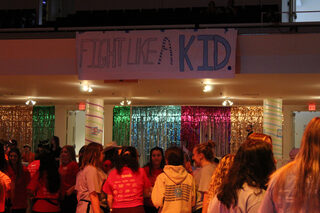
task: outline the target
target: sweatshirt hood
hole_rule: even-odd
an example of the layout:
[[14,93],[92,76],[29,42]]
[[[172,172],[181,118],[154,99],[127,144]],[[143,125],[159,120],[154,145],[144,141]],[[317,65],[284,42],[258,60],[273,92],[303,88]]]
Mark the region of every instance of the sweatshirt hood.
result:
[[181,184],[186,178],[188,174],[188,173],[184,167],[182,165],[178,166],[166,165],[163,170],[166,175],[176,184]]

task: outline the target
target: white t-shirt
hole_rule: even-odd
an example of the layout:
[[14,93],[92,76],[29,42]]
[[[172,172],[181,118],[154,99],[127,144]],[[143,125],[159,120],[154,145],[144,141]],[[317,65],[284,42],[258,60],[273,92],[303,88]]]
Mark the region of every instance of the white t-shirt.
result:
[[[102,170],[90,165],[89,165],[79,172],[77,176],[75,188],[77,191],[77,198],[79,202],[78,203],[76,212],[78,213],[82,213],[86,212],[88,204],[88,202],[82,201],[81,200],[91,201],[90,200],[90,193],[95,192],[99,194],[101,194],[102,185],[107,178],[107,176]],[[94,211],[90,208],[90,213]]]
[[194,173],[195,182],[196,186],[196,206],[194,207],[194,211],[195,210],[202,208],[203,204],[203,199],[204,193],[208,191],[213,173],[216,167],[216,164],[210,163],[201,168],[198,168]]
[[208,208],[208,213],[243,213],[241,212],[250,213],[257,213],[265,193],[265,190],[260,189],[252,187],[249,186],[245,183],[239,191],[238,194],[238,202],[236,207],[232,208],[232,207],[229,209],[218,200],[217,196],[213,197],[215,198],[210,201]]

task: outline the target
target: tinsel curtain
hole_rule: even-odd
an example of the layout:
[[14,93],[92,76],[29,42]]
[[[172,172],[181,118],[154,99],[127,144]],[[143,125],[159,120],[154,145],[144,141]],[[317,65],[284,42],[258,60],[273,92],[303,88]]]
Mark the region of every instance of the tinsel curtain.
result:
[[191,152],[195,145],[212,140],[216,143],[216,156],[222,156],[230,152],[229,142],[230,140],[230,107],[213,107],[185,106],[181,106],[181,141],[186,148]]
[[54,134],[55,114],[55,107],[53,106],[34,106],[33,109],[33,144],[34,150],[36,150],[40,140],[50,140]]
[[31,144],[32,140],[32,107],[28,106],[0,106],[0,139],[7,140],[13,139],[17,140],[19,149],[20,148],[22,148],[24,144]]
[[246,130],[246,128],[248,124],[252,124],[253,126],[253,131],[255,132],[262,133],[263,131],[263,106],[239,106],[237,107],[232,107],[231,110],[231,121],[232,125],[231,130],[232,128],[231,137],[231,153],[236,153],[241,144],[246,138],[248,133]]
[[113,133],[112,140],[116,142],[117,142],[118,145],[124,146],[128,146],[130,143],[130,107],[126,106],[127,107],[115,106],[113,110]]
[[156,146],[162,147],[165,151],[169,147],[173,145],[180,146],[180,138],[181,116],[181,110],[180,106],[153,106],[149,107],[132,107],[131,134],[131,144],[136,147],[138,151],[141,155],[140,160],[140,165],[146,164],[149,160],[150,150]]

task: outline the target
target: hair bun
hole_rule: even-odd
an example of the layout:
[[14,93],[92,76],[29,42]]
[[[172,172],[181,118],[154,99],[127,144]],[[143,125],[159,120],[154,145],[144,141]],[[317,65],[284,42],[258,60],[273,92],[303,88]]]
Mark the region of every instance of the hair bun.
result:
[[207,143],[208,146],[213,149],[214,147],[215,149],[216,145],[214,141],[212,140],[208,140]]

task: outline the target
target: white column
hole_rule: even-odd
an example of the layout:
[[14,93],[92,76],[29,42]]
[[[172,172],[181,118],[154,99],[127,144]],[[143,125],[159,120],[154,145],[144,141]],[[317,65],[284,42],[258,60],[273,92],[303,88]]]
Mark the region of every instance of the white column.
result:
[[91,142],[95,142],[98,143],[103,144],[103,139],[104,119],[104,103],[103,99],[88,99],[86,102],[86,114],[85,135],[85,143],[88,144]]
[[268,135],[272,137],[273,150],[274,156],[277,159],[282,159],[282,124],[283,120],[282,113],[282,99],[264,99],[263,126],[263,132]]

